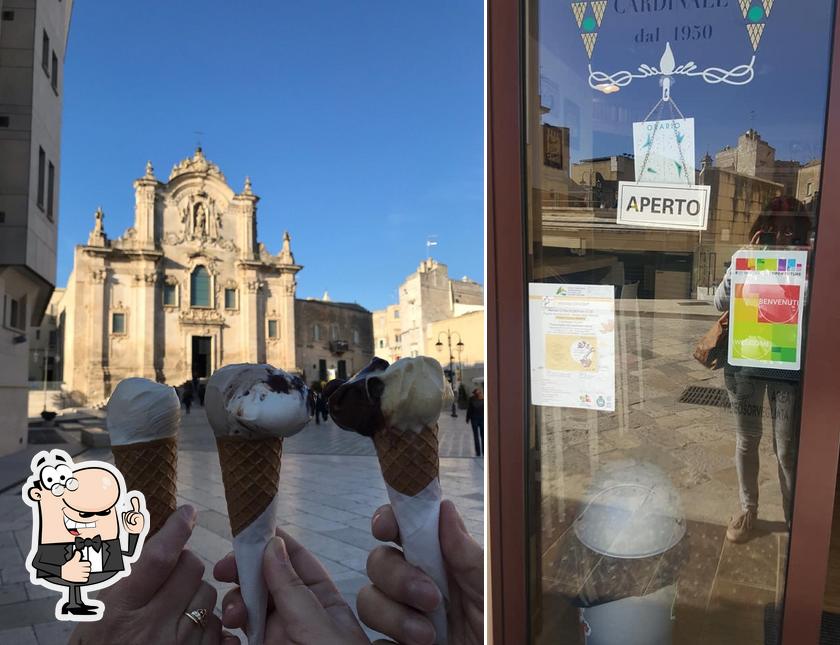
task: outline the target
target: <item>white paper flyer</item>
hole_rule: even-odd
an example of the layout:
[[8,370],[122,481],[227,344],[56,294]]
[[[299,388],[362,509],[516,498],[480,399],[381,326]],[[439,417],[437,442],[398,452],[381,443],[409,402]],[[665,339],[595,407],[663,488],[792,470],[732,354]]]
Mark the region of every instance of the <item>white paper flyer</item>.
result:
[[531,404],[538,405],[611,411],[615,411],[615,320],[614,287],[610,285],[582,285],[529,283],[529,296],[531,377]]

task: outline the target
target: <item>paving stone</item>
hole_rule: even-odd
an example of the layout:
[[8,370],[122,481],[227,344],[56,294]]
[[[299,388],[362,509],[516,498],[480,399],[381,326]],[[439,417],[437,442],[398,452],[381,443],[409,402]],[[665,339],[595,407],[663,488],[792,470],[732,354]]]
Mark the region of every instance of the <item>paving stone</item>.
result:
[[[11,645],[39,645],[39,641],[37,640],[35,630],[29,626],[7,629],[0,629],[0,643]],[[63,641],[51,641],[54,642],[65,642]]]
[[0,606],[0,625],[7,628],[20,627],[48,622],[56,622],[55,615],[55,607],[59,599],[57,593],[55,596],[38,600],[13,603]]
[[24,601],[28,599],[24,582],[19,583],[5,584],[0,587],[0,605],[4,605]]
[[203,510],[198,512],[197,519],[197,524],[205,528],[215,534],[232,542],[232,536],[229,519],[226,515],[213,510]]
[[81,429],[81,440],[84,445],[93,448],[101,448],[110,446],[110,436],[108,432],[102,428],[94,426],[89,426]]
[[26,590],[27,598],[30,600],[35,600],[50,597],[55,597],[56,591],[40,585],[33,584],[30,582],[24,582],[23,584]]
[[8,547],[13,547],[17,548],[17,543],[15,537],[15,533],[12,531],[7,531],[3,530],[5,531],[0,531],[0,549]]
[[338,530],[326,531],[325,534],[332,538],[352,545],[364,550],[369,551],[382,543],[377,540],[371,535],[370,530],[363,530],[352,527],[345,527]]
[[28,581],[30,578],[29,572],[25,567],[23,557],[20,560],[10,563],[6,566],[0,568],[0,579],[3,585]]
[[39,645],[66,643],[76,626],[76,623],[58,621],[54,621],[35,625],[34,629]]

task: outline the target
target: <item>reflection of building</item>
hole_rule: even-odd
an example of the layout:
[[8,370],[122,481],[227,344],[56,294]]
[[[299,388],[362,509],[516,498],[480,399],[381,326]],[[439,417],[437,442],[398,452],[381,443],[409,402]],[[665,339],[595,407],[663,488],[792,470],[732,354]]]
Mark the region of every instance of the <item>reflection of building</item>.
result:
[[[399,304],[374,312],[374,335],[376,339],[376,354],[390,361],[396,360],[401,357],[422,355],[437,356],[435,340],[429,341],[429,326],[440,321],[457,320],[465,314],[481,311],[483,321],[483,291],[481,285],[465,277],[460,280],[450,280],[447,266],[430,258],[422,262],[416,271],[404,281],[399,290]],[[473,341],[483,346],[483,331],[481,336]]]
[[803,165],[795,161],[775,160],[775,150],[751,129],[739,138],[738,147],[721,150],[714,161],[707,155],[702,161],[697,183],[711,186],[709,224],[703,233],[616,225],[616,193],[619,181],[632,181],[635,173],[633,157],[626,155],[591,159],[572,164],[568,178],[569,192],[555,195],[551,186],[561,184],[556,167],[541,168],[540,172],[551,176],[551,181],[538,180],[545,188],[542,197],[541,260],[534,269],[536,279],[567,282],[614,284],[626,294],[635,294],[643,298],[673,299],[708,298],[722,278],[733,252],[749,242],[748,233],[758,216],[773,197],[784,194],[795,195],[808,204],[818,195],[821,166],[817,161]]
[[346,378],[365,366],[373,357],[373,332],[371,312],[357,304],[332,302],[328,300],[300,299],[295,302],[295,331],[297,364],[303,370],[303,377],[308,384],[314,381],[326,381],[332,378]]
[[635,163],[633,155],[625,154],[619,156],[603,157],[583,160],[573,165],[571,175],[572,180],[587,190],[589,199],[582,205],[604,208],[616,208],[618,195],[618,181],[635,181]]
[[799,171],[797,181],[796,198],[802,202],[808,204],[814,201],[819,193],[822,165],[821,161],[817,160],[813,160],[805,164]]
[[267,362],[286,369],[296,369],[295,314],[296,273],[301,269],[292,255],[288,233],[283,238],[281,252],[272,256],[257,239],[256,205],[258,200],[247,178],[241,193],[234,192],[217,166],[206,159],[199,147],[193,156],[175,165],[167,181],[157,180],[149,163],[145,175],[134,182],[136,201],[134,225],[120,238],[110,241],[104,231],[102,210],[98,210],[87,245],[76,247],[74,265],[61,306],[64,315],[64,382],[74,397],[96,402],[109,396],[112,386],[127,376],[140,376],[176,384],[195,376],[203,378],[222,365],[237,362]]
[[796,161],[782,161],[776,159],[776,150],[761,138],[760,134],[752,128],[740,136],[736,147],[727,146],[715,155],[714,167],[730,170],[736,173],[782,184],[784,188],[783,194],[790,195],[795,195],[797,191],[797,180],[801,164]]
[[0,456],[22,447],[26,443],[29,351],[26,330],[31,325],[39,325],[55,283],[60,163],[61,115],[64,90],[64,59],[73,1],[0,3],[3,10],[0,28],[0,155],[0,403],[4,416],[0,438]]

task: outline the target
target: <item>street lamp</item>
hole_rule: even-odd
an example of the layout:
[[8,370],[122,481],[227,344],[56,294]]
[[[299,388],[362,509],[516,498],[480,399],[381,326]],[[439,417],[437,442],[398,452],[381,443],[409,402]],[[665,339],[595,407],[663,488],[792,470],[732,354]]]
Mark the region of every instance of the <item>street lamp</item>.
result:
[[456,349],[459,355],[459,363],[460,361],[460,353],[463,349],[464,345],[458,332],[453,332],[448,329],[444,332],[440,332],[437,341],[435,345],[440,353],[444,345],[441,339],[445,335],[447,339],[447,344],[449,351],[449,378],[453,393],[453,399],[451,413],[451,417],[457,417],[456,406],[455,379],[453,364],[454,359],[452,343],[453,336],[457,337]]

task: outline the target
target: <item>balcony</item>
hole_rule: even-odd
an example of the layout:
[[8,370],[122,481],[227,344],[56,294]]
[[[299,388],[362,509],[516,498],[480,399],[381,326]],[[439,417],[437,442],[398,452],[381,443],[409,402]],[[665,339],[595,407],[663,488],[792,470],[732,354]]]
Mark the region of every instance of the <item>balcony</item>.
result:
[[349,350],[349,345],[348,341],[344,340],[332,340],[329,344],[330,352],[337,355],[341,355]]

